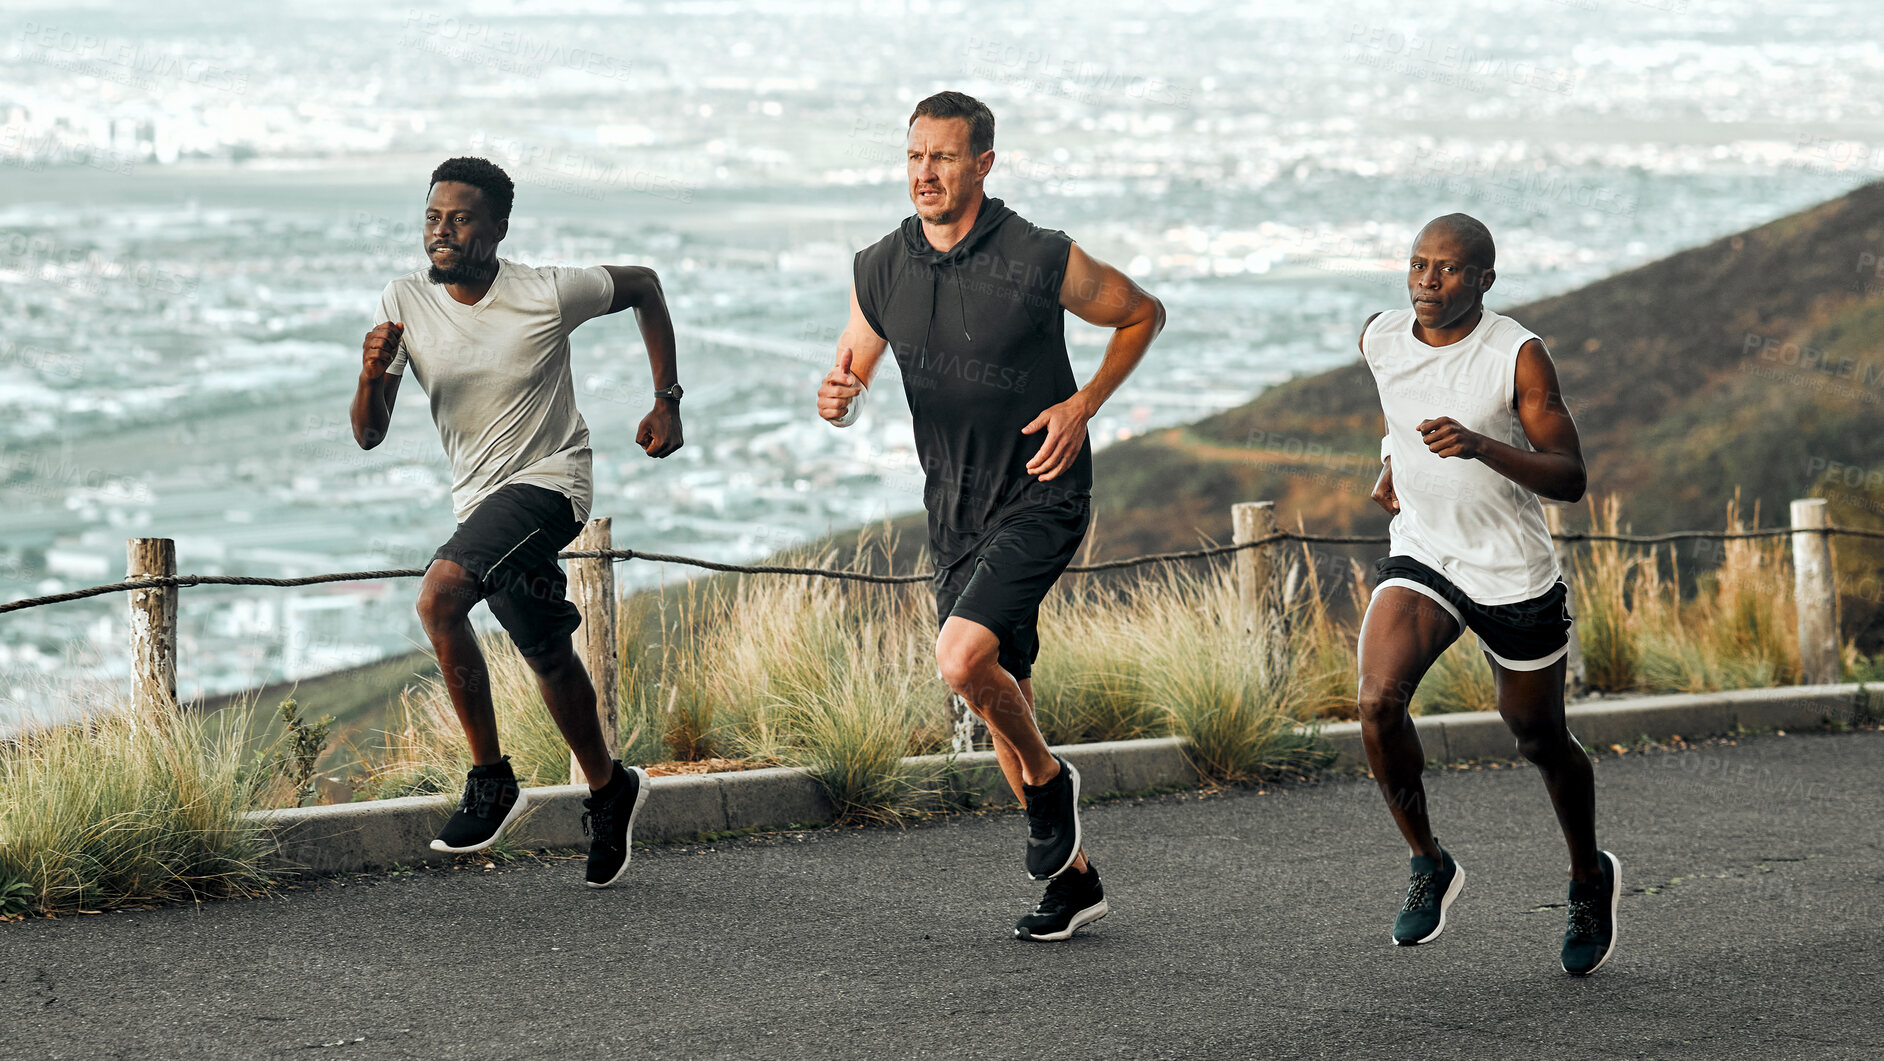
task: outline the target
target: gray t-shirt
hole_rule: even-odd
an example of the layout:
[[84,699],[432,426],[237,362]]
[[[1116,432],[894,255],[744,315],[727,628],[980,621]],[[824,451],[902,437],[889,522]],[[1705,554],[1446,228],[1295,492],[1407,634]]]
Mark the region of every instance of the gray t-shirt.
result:
[[452,467],[454,516],[462,523],[483,499],[505,485],[524,482],[560,492],[571,499],[574,519],[587,520],[592,501],[592,457],[586,425],[575,406],[568,335],[583,322],[607,312],[615,295],[612,277],[603,267],[533,267],[499,259],[499,272],[486,295],[476,305],[464,306],[420,269],[390,282],[381,296],[380,318],[405,324],[401,346],[386,371],[403,375],[408,365],[430,401],[432,416]]

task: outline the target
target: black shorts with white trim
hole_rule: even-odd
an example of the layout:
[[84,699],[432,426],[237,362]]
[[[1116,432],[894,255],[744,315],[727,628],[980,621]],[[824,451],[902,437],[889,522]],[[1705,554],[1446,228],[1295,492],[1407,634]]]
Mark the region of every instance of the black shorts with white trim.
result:
[[1445,576],[1410,556],[1394,555],[1376,561],[1377,591],[1392,585],[1416,591],[1438,602],[1460,625],[1476,634],[1485,653],[1504,669],[1522,671],[1541,670],[1567,655],[1569,632],[1574,619],[1567,606],[1568,589],[1561,579],[1543,594],[1527,600],[1499,605],[1478,605]]

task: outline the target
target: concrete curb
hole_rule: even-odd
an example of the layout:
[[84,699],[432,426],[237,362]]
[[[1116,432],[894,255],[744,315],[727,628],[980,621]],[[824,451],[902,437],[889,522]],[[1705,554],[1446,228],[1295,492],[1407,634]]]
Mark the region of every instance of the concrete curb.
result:
[[[1850,724],[1879,716],[1884,697],[1861,696],[1859,685],[1843,684],[1617,699],[1571,705],[1567,713],[1572,731],[1590,747],[1633,742],[1639,738],[1700,737],[1744,730],[1811,729],[1830,722]],[[444,858],[427,846],[456,801],[450,796],[427,796],[257,813],[283,867],[323,873],[365,871]],[[740,772],[655,778],[636,827],[636,839],[651,841],[690,840],[719,833],[829,822],[837,812],[826,789],[809,774],[795,769],[771,768]],[[1197,785],[1202,780],[1176,737],[1065,746],[1055,749],[1080,771],[1084,795],[1097,796]],[[1515,757],[1513,739],[1496,712],[1474,712],[1422,717],[1414,720],[1430,759],[1449,761]],[[974,752],[953,757],[929,756],[907,760],[917,784],[929,793],[985,804],[1011,801],[992,752]],[[527,848],[586,848],[580,821],[586,786],[528,788],[529,810],[507,835]],[[1334,769],[1365,766],[1358,722],[1320,726],[1318,736],[1335,754]]]
[[[1849,724],[1876,716],[1881,706],[1862,702],[1857,684],[1766,688],[1697,694],[1678,694],[1584,701],[1566,708],[1568,726],[1583,744],[1592,747],[1634,743],[1638,738],[1697,737],[1719,735],[1741,730],[1810,729],[1832,722]],[[1452,761],[1516,758],[1515,741],[1498,713],[1486,711],[1424,716],[1414,720],[1429,760]],[[1319,736],[1333,747],[1336,769],[1363,768],[1367,765],[1358,721],[1322,726]],[[1875,696],[1884,700],[1884,689]]]

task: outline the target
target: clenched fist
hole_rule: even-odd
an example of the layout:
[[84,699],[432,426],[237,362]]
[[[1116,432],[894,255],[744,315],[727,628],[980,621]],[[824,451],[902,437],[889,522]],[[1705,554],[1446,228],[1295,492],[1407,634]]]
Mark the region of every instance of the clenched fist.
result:
[[840,352],[837,364],[824,378],[818,390],[818,409],[820,417],[835,422],[844,419],[850,409],[852,402],[864,389],[860,380],[851,371],[852,351],[848,347]]
[[403,333],[403,323],[388,322],[379,325],[367,333],[363,342],[363,358],[362,379],[375,382],[384,376],[399,348]]
[[1382,470],[1370,498],[1388,513],[1394,515],[1399,514],[1400,506],[1393,485],[1390,459],[1382,462]]

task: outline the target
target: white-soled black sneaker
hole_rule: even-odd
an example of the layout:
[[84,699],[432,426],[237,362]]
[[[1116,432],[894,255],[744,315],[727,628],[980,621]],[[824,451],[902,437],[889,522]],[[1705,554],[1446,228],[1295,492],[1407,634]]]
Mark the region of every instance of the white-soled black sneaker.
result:
[[429,845],[432,850],[455,854],[476,852],[491,846],[506,828],[523,813],[527,800],[516,779],[507,756],[496,763],[473,767],[468,774],[465,788],[459,804],[437,837]]
[[1061,941],[1069,939],[1078,929],[1102,918],[1109,913],[1102,884],[1095,868],[1089,863],[1085,873],[1069,870],[1051,879],[1042,898],[1033,910],[1016,923],[1015,934],[1018,939],[1036,941]]
[[633,823],[648,795],[648,776],[641,767],[623,767],[616,761],[615,773],[610,782],[584,802],[583,824],[585,832],[592,837],[585,875],[585,883],[592,888],[608,888],[623,874],[631,858]]
[[1080,776],[1077,770],[1063,758],[1054,756],[1062,769],[1042,786],[1022,785],[1029,831],[1026,849],[1025,865],[1030,876],[1037,880],[1047,880],[1058,876],[1070,867],[1081,851],[1082,841],[1078,812]]

